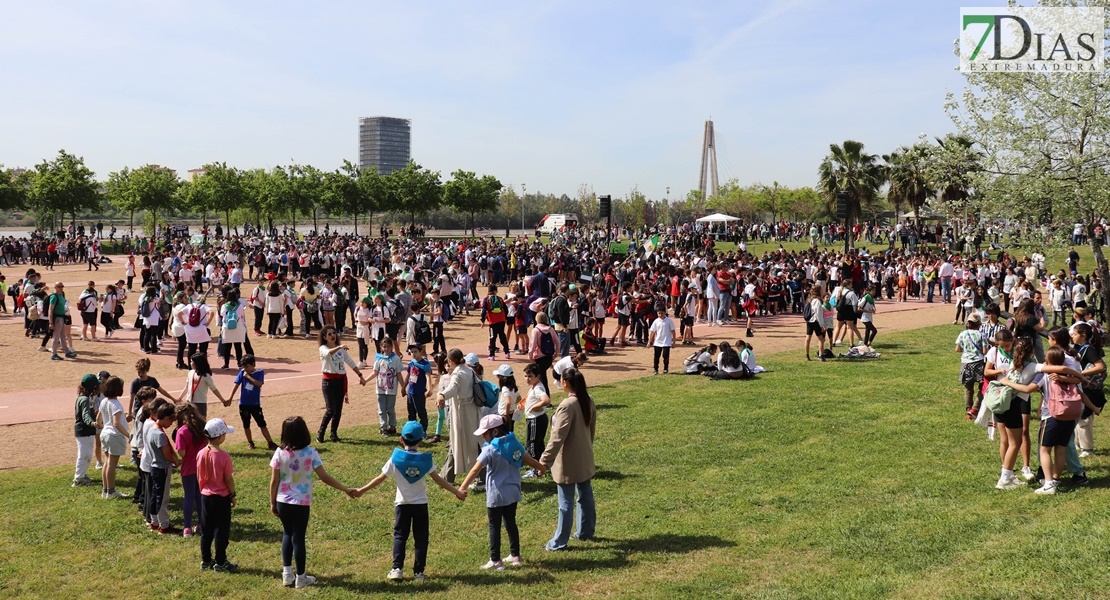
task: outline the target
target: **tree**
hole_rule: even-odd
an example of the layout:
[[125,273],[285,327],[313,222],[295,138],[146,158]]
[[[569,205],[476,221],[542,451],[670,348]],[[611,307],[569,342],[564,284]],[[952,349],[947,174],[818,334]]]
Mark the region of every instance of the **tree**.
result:
[[23,208],[26,204],[28,196],[28,183],[25,177],[17,176],[13,169],[6,169],[0,163],[0,210],[10,210]]
[[[1072,218],[1085,226],[1100,282],[1100,296],[1110,300],[1110,267],[1094,231],[1103,216],[1110,212],[1110,195],[1106,190],[1110,165],[1110,71],[1069,73],[1065,76],[1025,72],[1003,73],[965,73],[966,88],[959,99],[949,93],[945,108],[961,133],[982,144],[985,171],[974,180],[983,195],[997,194],[996,182],[1005,183],[1004,204],[998,207],[996,215],[1017,218],[1037,214],[1034,209],[1047,203],[1051,206],[1052,223],[1068,223]],[[1102,9],[1106,3],[1099,1],[1042,0],[1039,4],[1046,7],[1083,5]],[[1102,303],[1103,321],[1110,319],[1110,301]],[[1104,58],[1110,59],[1110,51],[1103,47]],[[1110,30],[1110,13],[1103,26]]]
[[913,211],[915,225],[920,232],[920,210],[928,199],[934,196],[934,192],[927,173],[934,153],[932,147],[924,142],[920,142],[911,147],[901,146],[889,155],[883,155],[885,176],[888,184],[887,198],[897,211],[903,203]]
[[230,213],[247,203],[249,195],[245,188],[244,175],[242,171],[234,167],[228,167],[224,162],[204,164],[204,173],[193,180],[185,192],[189,205],[203,212],[210,210],[224,214],[229,232],[232,228]]
[[973,192],[980,175],[984,173],[983,163],[983,153],[975,149],[975,142],[966,135],[948,134],[941,138],[937,138],[937,145],[933,150],[932,156],[926,168],[928,178],[940,201],[950,213],[966,213],[973,198]]
[[756,185],[757,195],[755,201],[755,206],[758,210],[771,213],[773,223],[777,223],[779,215],[785,212],[788,200],[788,190],[775,181],[771,186],[760,184]]
[[580,219],[583,223],[593,223],[599,219],[600,209],[599,202],[592,186],[585,184],[580,184],[576,197],[576,201],[578,206],[577,212]]
[[[846,226],[859,221],[862,214],[863,204],[872,202],[884,180],[882,167],[878,163],[875,155],[864,152],[864,143],[847,139],[842,145],[830,144],[830,153],[820,163],[818,172],[820,189],[828,203],[836,204],[837,192],[848,191],[848,216]],[[851,234],[846,238],[851,240]]]
[[84,209],[95,209],[101,207],[101,199],[94,173],[85,166],[83,159],[68,153],[63,149],[54,160],[43,162],[35,166],[30,188],[30,204],[39,216],[49,216],[53,221],[53,215],[72,214],[74,227],[77,212]]
[[177,193],[181,183],[178,179],[175,172],[168,168],[147,165],[132,171],[130,178],[130,186],[135,197],[138,209],[147,211],[152,218],[152,228],[151,235],[154,235],[157,227],[159,211],[172,211],[178,197]]
[[479,178],[473,172],[458,170],[452,173],[452,180],[442,185],[443,195],[443,203],[457,211],[468,215],[469,228],[472,236],[474,229],[474,217],[475,213],[491,212],[497,209],[500,191],[503,186],[495,177],[487,175]]
[[388,206],[396,206],[400,212],[410,215],[410,226],[415,225],[416,214],[422,215],[434,210],[441,205],[443,197],[439,172],[433,172],[411,161],[403,168],[392,172],[386,178],[386,184],[385,188],[389,202]]
[[[499,195],[500,211],[506,216],[506,229],[507,235],[517,216],[521,216],[523,221],[523,207],[522,198],[516,194],[514,185],[510,184],[502,188]],[[522,221],[521,226],[525,225]]]
[[288,168],[292,192],[292,202],[289,207],[293,222],[293,229],[296,229],[296,217],[298,213],[312,216],[314,231],[319,232],[317,218],[319,210],[322,206],[322,202],[326,189],[323,172],[310,165],[293,165]]

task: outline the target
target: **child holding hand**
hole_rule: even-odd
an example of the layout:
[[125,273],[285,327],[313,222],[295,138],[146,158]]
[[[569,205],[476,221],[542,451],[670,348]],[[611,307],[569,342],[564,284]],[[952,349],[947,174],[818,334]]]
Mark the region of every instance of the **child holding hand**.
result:
[[455,495],[462,502],[467,495],[442,478],[436,470],[431,453],[422,453],[416,450],[425,437],[425,430],[418,422],[410,421],[402,427],[401,438],[404,449],[395,449],[379,475],[366,485],[355,491],[360,495],[378,486],[391,476],[395,479],[397,488],[395,499],[395,518],[393,552],[393,566],[387,577],[390,581],[402,581],[406,545],[411,531],[415,543],[413,572],[415,581],[423,581],[429,537],[428,499],[426,485],[426,477],[431,477],[436,484]]
[[[200,489],[203,519],[201,540],[202,570],[212,569],[219,572],[237,572],[238,565],[227,560],[226,551],[228,546],[231,521],[231,510],[236,504],[236,490],[230,454],[221,448],[228,434],[234,433],[234,428],[225,424],[222,419],[213,418],[204,425],[203,433],[208,445],[197,453],[196,462],[197,481]],[[215,561],[212,555],[213,540],[216,546]]]
[[[501,415],[493,414],[482,418],[479,429],[473,433],[486,441],[475,464],[462,483],[461,489],[466,490],[468,485],[477,478],[483,468],[487,468],[486,483],[486,495],[490,550],[490,560],[480,567],[486,569],[504,570],[507,562],[509,566],[521,566],[519,535],[516,519],[516,508],[521,499],[521,480],[520,469],[525,462],[542,476],[545,470],[544,466],[526,453],[524,448],[507,427]],[[500,558],[502,521],[509,538],[510,552],[509,557]]]

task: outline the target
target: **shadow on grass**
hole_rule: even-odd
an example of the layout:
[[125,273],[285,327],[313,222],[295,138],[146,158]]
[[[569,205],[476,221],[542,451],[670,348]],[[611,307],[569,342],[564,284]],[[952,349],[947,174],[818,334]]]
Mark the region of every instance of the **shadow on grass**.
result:
[[[255,542],[271,542],[279,544],[282,538],[282,531],[278,524],[277,519],[271,519],[264,522],[253,522],[241,520],[233,523],[230,532],[230,540],[233,542],[250,541]],[[235,511],[245,512],[236,507]]]
[[538,570],[512,571],[508,570],[500,572],[488,572],[451,575],[447,578],[457,583],[476,586],[514,584],[529,585],[555,582],[555,577],[545,570]]
[[[534,504],[557,494],[557,485],[548,475],[541,479],[526,479],[522,481],[522,491],[527,497],[522,501],[526,504]],[[614,481],[620,481],[625,479],[639,477],[635,475],[626,474],[615,471],[598,468],[595,473],[593,480]]]
[[[668,534],[656,534],[642,538],[616,539],[597,537],[590,542],[581,542],[575,541],[564,551],[547,553],[544,563],[553,571],[585,571],[606,570],[626,568],[639,561],[629,558],[634,554],[676,554],[693,552],[713,548],[735,547],[734,542],[710,535],[684,535]],[[589,549],[606,550],[610,551],[609,556],[602,558],[590,558],[578,553]]]
[[448,583],[432,580],[417,584],[410,579],[402,583],[389,582],[383,579],[378,581],[354,580],[352,575],[334,575],[336,576],[322,577],[317,583],[317,587],[326,588],[331,587],[340,588],[354,593],[368,595],[378,593],[395,594],[408,592],[415,595],[420,592],[440,592],[447,591],[449,587]]
[[595,406],[596,410],[600,411],[605,410],[617,410],[629,407],[625,404],[596,404]]

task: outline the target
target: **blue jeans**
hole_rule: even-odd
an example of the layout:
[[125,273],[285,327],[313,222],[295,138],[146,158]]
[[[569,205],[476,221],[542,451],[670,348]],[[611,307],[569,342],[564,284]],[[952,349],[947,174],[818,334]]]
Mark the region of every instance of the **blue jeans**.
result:
[[934,292],[936,282],[935,278],[927,281],[927,297],[926,302],[930,303],[933,302]]
[[720,294],[720,306],[718,312],[718,322],[724,322],[730,318],[731,310],[731,302],[732,300],[730,292],[726,291],[722,291]]
[[588,540],[594,538],[596,515],[591,480],[575,484],[557,484],[558,514],[557,526],[554,536],[545,546],[547,550],[560,550],[565,549],[570,537],[570,522],[572,511],[571,504],[577,489],[577,506],[578,510],[575,537],[579,539]]
[[946,303],[950,302],[952,295],[951,296],[953,281],[953,277],[942,277],[940,278],[943,301]]
[[556,332],[560,347],[560,356],[565,357],[569,355],[570,343],[570,337],[567,330],[565,330]]

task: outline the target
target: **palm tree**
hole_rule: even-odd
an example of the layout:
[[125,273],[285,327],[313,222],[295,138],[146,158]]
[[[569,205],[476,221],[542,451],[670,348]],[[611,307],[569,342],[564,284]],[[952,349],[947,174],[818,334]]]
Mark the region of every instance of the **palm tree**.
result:
[[842,145],[830,144],[830,152],[821,163],[819,167],[819,187],[827,202],[835,205],[838,192],[848,192],[848,215],[846,227],[859,220],[861,215],[863,202],[872,200],[885,180],[882,166],[878,164],[876,155],[865,153],[863,143],[847,139]]
[[983,170],[982,162],[984,154],[973,147],[976,142],[966,136],[957,134],[949,134],[937,140],[938,146],[935,153],[935,159],[931,161],[927,169],[927,173],[934,189],[938,191],[938,196],[941,202],[952,205],[957,208],[971,197],[974,175]]
[[926,172],[931,156],[931,149],[926,143],[918,143],[911,147],[902,146],[889,155],[884,155],[883,159],[886,164],[884,171],[889,186],[886,198],[895,206],[896,212],[903,203],[909,206],[915,215],[914,221],[915,227],[919,229],[920,210],[928,199],[933,197],[935,193],[928,180]]

